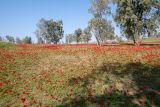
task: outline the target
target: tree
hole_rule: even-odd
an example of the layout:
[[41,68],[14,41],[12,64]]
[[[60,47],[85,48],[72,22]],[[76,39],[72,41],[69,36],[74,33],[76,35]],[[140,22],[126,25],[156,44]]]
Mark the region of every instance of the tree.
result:
[[95,36],[98,43],[99,45],[102,41],[102,44],[104,42],[108,39],[113,39],[114,35],[114,27],[112,27],[111,22],[112,21],[107,21],[106,19],[102,18],[92,18],[89,22],[88,24],[92,32]]
[[41,31],[40,30],[36,30],[35,33],[38,40],[38,44],[44,44],[45,42],[42,37]]
[[114,17],[114,18],[118,25],[120,25],[120,26],[122,30],[126,36],[128,38],[132,38],[134,42],[135,45],[139,45],[140,42],[142,37],[147,34],[149,35],[153,32],[155,32],[158,26],[156,25],[159,23],[160,15],[160,1],[158,0],[113,0],[117,5],[116,13]]
[[2,41],[3,40],[1,36],[0,37],[0,41]]
[[88,27],[83,30],[82,39],[85,43],[88,43],[91,39],[92,35],[89,27]]
[[93,14],[94,17],[88,22],[90,28],[92,32],[92,34],[94,34],[97,41],[98,45],[100,45],[100,42],[104,42],[106,40],[106,36],[107,38],[109,33],[110,35],[112,31],[113,31],[115,30],[111,30],[111,32],[107,29],[113,28],[107,19],[107,15],[110,15],[111,12],[109,6],[108,7],[109,1],[110,0],[91,0],[91,6],[89,10],[90,13]]
[[109,4],[109,0],[90,0],[91,2],[91,8],[90,6],[89,11],[92,15],[93,14],[94,17],[97,18],[106,18],[106,14],[107,15],[111,13],[110,9],[108,5]]
[[121,36],[116,35],[115,38],[118,42],[124,42],[123,37],[125,36],[121,35]]
[[38,39],[38,44],[44,44],[45,43],[43,39],[41,38],[43,37],[37,37]]
[[66,35],[65,41],[67,41],[64,43],[69,44],[70,43],[70,39],[69,35]]
[[14,43],[15,42],[14,37],[7,35],[6,34],[6,38],[10,43]]
[[66,37],[66,43],[69,44],[75,41],[76,43],[76,36],[73,34],[67,34]]
[[159,31],[156,35],[157,38],[160,38],[160,33]]
[[74,35],[75,33],[76,38],[76,42],[79,43],[81,41],[82,29],[78,28],[79,29],[75,30]]
[[55,44],[57,44],[60,40],[61,39],[62,39],[64,31],[63,30],[63,24],[61,20],[59,21],[54,21],[53,19],[47,20],[46,20],[42,18],[37,25],[38,29],[36,31],[36,35],[37,37],[41,37],[43,39],[48,43],[52,43],[51,42]]
[[26,44],[32,44],[32,38],[27,36],[23,39],[23,43]]
[[16,39],[16,43],[18,44],[22,44],[23,42],[18,36]]

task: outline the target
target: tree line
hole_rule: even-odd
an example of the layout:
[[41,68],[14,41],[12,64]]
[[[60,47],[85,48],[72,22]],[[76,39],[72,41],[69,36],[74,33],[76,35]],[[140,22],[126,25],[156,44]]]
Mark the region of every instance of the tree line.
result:
[[[7,35],[5,37],[7,41],[11,43],[24,44],[32,44],[33,42],[31,37],[27,36],[21,39],[18,37],[14,38],[13,36]],[[0,41],[4,41],[4,37],[3,39],[0,35]]]
[[[66,34],[65,38],[65,42],[68,44],[73,42],[80,43],[87,43],[91,40],[92,36],[95,36],[97,43],[99,44],[107,42],[107,40],[117,39],[121,39],[123,37],[116,36],[114,32],[115,30],[109,17],[112,17],[116,24],[120,27],[122,35],[128,39],[132,39],[135,45],[139,45],[140,44],[143,37],[160,37],[160,32],[157,31],[160,27],[160,1],[158,0],[90,0],[91,5],[88,10],[92,15],[92,17],[88,22],[88,23],[87,27],[83,29],[79,28],[74,30],[74,32],[70,34]],[[37,28],[35,32],[39,44],[51,44],[51,43],[55,44],[59,43],[62,38],[64,37],[63,22],[62,20],[52,20],[54,19],[47,20],[43,18],[41,18],[37,24]],[[31,43],[31,37],[26,37],[22,40],[21,41],[18,37],[16,40],[17,43]],[[111,12],[111,8],[109,4],[117,5],[115,13]],[[7,36],[6,37],[9,41],[13,43],[15,42],[13,37]],[[0,38],[1,41],[3,39],[1,38]]]
[[[89,11],[93,16],[88,22],[88,26],[83,30],[79,28],[74,31],[73,33],[69,34],[66,35],[66,43],[70,43],[74,42],[79,43],[88,43],[91,39],[92,35],[94,35],[96,39],[98,44],[104,43],[109,39],[113,39],[117,38],[114,33],[115,28],[112,26],[112,22],[110,21],[108,17],[112,16],[114,20],[121,29],[121,33],[128,39],[132,39],[135,45],[139,45],[143,37],[159,37],[160,33],[157,31],[160,26],[160,1],[158,0],[89,0],[91,1],[91,5],[89,9]],[[38,24],[38,29],[36,32],[37,38],[39,39],[39,43],[43,43],[48,41],[57,44],[62,37],[63,33],[62,21],[53,21],[53,19],[49,20],[41,19]],[[115,13],[111,13],[111,7],[109,7],[109,3],[115,4],[117,7]]]

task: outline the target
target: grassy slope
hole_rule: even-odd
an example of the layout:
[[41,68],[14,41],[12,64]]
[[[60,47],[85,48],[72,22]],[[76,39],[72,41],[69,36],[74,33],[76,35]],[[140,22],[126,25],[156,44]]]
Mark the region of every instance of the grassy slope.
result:
[[14,106],[22,106],[26,105],[34,107],[37,106],[48,106],[73,107],[78,106],[83,107],[112,106],[116,107],[123,106],[158,106],[160,97],[159,93],[160,87],[158,84],[160,84],[159,75],[160,77],[160,56],[160,48],[156,47],[142,47],[124,46],[118,47],[114,46],[108,47],[89,47],[85,46],[81,47],[71,46],[55,47],[49,47],[49,48],[41,46],[23,46],[8,48],[8,44],[7,46],[3,44],[4,50],[0,49],[0,61],[2,61],[0,67],[0,84],[1,82],[0,91],[0,106],[5,106],[9,105]]

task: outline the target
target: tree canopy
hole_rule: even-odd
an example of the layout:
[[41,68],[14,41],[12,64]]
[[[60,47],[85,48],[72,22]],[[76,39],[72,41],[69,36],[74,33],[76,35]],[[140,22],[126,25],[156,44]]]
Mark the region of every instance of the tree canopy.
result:
[[120,25],[121,28],[124,34],[126,34],[127,39],[128,38],[132,38],[135,44],[139,44],[140,40],[143,36],[147,34],[149,35],[156,31],[156,30],[158,27],[160,12],[160,1],[158,0],[113,0],[117,5],[117,7],[116,12],[114,18],[118,25]]
[[93,14],[93,18],[88,22],[88,26],[89,26],[92,32],[92,34],[94,34],[96,39],[99,45],[102,41],[102,43],[106,41],[108,38],[112,38],[113,35],[114,37],[114,28],[111,23],[112,22],[108,20],[107,17],[109,14],[110,16],[111,11],[108,5],[109,5],[109,0],[91,0],[91,6],[89,10],[89,12]]
[[37,37],[42,43],[42,39],[46,41],[46,43],[52,43],[57,44],[60,40],[61,39],[62,39],[64,31],[63,30],[63,22],[61,20],[57,21],[52,20],[54,19],[47,20],[42,18],[37,25],[38,28],[35,33]]
[[27,36],[22,40],[24,44],[32,44],[32,38],[28,36]]
[[76,37],[76,42],[79,43],[81,41],[82,29],[78,28],[79,29],[76,29],[74,33]]
[[92,35],[89,27],[86,27],[83,31],[82,36],[83,37],[81,37],[83,42],[88,43],[91,39]]
[[6,34],[6,39],[11,43],[15,43],[14,37],[7,35]]

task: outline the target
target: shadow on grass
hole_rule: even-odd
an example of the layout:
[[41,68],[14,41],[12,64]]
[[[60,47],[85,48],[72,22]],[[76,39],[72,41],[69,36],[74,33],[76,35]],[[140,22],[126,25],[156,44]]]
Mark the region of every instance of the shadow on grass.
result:
[[120,107],[124,107],[125,104],[126,107],[137,106],[133,103],[132,103],[131,99],[133,99],[129,96],[125,95],[122,93],[118,91],[114,91],[114,92],[106,94],[92,96],[92,97],[88,99],[87,97],[77,97],[68,102],[65,102],[65,103],[58,106],[59,107],[109,107],[107,106],[111,107],[109,106]]
[[[91,84],[95,85],[97,80],[102,80],[104,86],[105,85],[111,85],[111,86],[108,91],[104,91],[103,93],[99,94],[93,94],[85,96],[76,96],[73,98],[64,102],[63,104],[59,105],[59,107],[114,107],[124,107],[149,106],[160,106],[160,66],[156,66],[144,64],[143,64],[139,62],[135,63],[130,63],[123,65],[120,63],[104,63],[102,67],[97,67],[97,70],[92,72],[94,73],[88,75],[84,78],[79,78],[78,76],[78,81],[80,81],[84,83],[81,87],[85,92],[90,93],[92,93],[87,91],[89,84]],[[124,85],[124,86],[123,90],[120,90],[115,87],[114,87],[115,82],[112,82],[111,79],[113,79],[112,76],[116,77],[114,78],[121,81],[121,79],[125,81],[120,83]],[[129,86],[127,86],[128,80],[131,81],[130,87],[135,87],[131,90],[135,90],[136,92],[132,94],[128,94]],[[74,84],[70,79],[69,83],[70,85],[74,85]],[[73,80],[77,80],[75,77]],[[100,91],[102,87],[99,87]],[[128,79],[124,80],[124,78]],[[78,83],[77,81],[76,84]]]

